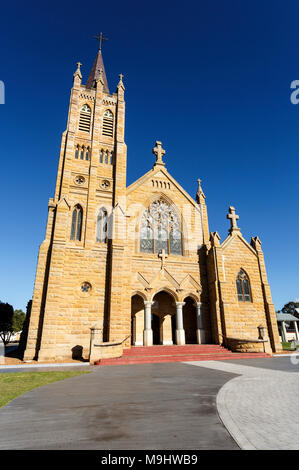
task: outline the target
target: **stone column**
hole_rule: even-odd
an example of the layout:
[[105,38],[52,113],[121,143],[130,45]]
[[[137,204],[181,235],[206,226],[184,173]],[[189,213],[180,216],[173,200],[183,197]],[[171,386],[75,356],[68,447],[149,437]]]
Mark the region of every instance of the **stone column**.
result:
[[292,322],[294,323],[296,337],[296,341],[299,341],[299,335],[298,330],[297,321]]
[[283,342],[287,342],[287,337],[285,323],[284,321],[281,322],[282,334],[282,340]]
[[203,325],[202,311],[201,306],[202,306],[201,302],[196,302],[195,307],[196,305],[197,313],[197,333],[196,331],[197,337],[197,342],[198,344],[202,344],[206,342],[205,339],[205,333]]
[[185,302],[176,302],[176,344],[179,345],[184,345],[185,343],[185,332],[183,326],[183,313],[182,309],[185,304]]
[[152,346],[153,344],[153,332],[151,326],[151,307],[153,303],[152,301],[144,301],[144,322],[143,341],[143,345],[146,346]]

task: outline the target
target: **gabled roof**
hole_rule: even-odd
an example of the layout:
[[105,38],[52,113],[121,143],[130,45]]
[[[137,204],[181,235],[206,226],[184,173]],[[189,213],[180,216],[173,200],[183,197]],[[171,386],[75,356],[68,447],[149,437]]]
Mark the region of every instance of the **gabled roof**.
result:
[[257,256],[257,252],[254,249],[243,237],[240,231],[232,231],[222,243],[221,246],[221,248],[226,248],[233,240],[237,238],[240,239],[247,248],[256,256]]
[[95,88],[96,82],[99,76],[100,72],[101,68],[102,70],[102,76],[104,83],[104,92],[108,93],[109,95],[109,90],[108,83],[105,70],[102,54],[100,50],[99,50],[93,65],[89,76],[86,84],[86,88]]
[[278,313],[276,314],[277,318],[277,321],[299,321],[299,319],[295,317],[291,314]]
[[143,184],[150,179],[156,176],[160,173],[168,179],[176,188],[194,207],[198,209],[198,205],[196,202],[184,189],[169,173],[164,166],[160,165],[154,165],[154,167],[130,185],[127,188],[127,194],[130,194],[132,192],[142,184]]

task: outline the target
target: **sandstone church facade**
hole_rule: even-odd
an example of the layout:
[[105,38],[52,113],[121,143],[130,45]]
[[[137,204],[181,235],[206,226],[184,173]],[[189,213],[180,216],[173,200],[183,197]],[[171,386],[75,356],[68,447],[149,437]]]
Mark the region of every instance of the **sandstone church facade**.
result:
[[105,346],[109,357],[110,346],[120,344],[125,347],[159,344],[214,343],[239,351],[278,351],[280,347],[276,318],[259,238],[254,236],[249,243],[243,238],[237,223],[238,218],[233,207],[229,208],[230,227],[228,237],[221,243],[217,232],[209,233],[206,200],[199,180],[195,201],[166,170],[162,143],[157,141],[153,151],[156,162],[148,172],[128,187],[126,183],[127,148],[125,142],[125,89],[121,74],[115,94],[109,91],[101,50],[99,50],[86,84],[82,84],[80,62],[73,77],[67,126],[62,138],[55,195],[49,200],[46,236],[40,247],[27,342],[23,359],[44,361],[69,359],[78,350],[86,360],[90,357],[93,334]]

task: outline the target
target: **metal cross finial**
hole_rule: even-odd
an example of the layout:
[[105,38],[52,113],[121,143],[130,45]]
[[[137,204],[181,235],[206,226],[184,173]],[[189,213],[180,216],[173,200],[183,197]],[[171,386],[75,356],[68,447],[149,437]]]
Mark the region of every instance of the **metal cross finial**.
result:
[[163,269],[165,264],[166,259],[168,256],[165,251],[165,249],[163,249],[159,252],[158,257],[161,258],[161,269]]
[[234,230],[240,230],[238,226],[237,225],[237,221],[239,218],[239,217],[235,212],[235,208],[232,206],[230,206],[229,209],[229,214],[227,215],[227,219],[230,219],[231,223],[231,225],[230,232]]
[[109,39],[105,37],[104,36],[102,32],[101,32],[93,37],[99,41],[99,51],[101,51],[102,47],[102,43],[107,40]]
[[153,149],[153,154],[157,155],[156,156],[156,164],[160,164],[164,165],[162,158],[165,153],[165,151],[162,147],[162,142],[158,141],[156,141],[156,145]]

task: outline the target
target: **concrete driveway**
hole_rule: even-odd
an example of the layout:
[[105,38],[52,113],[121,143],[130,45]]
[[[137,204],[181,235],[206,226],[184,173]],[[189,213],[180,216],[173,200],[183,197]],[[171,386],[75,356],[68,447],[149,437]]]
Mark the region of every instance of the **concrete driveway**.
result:
[[162,450],[175,449],[238,449],[237,445],[221,422],[216,409],[216,396],[221,387],[237,374],[178,363],[101,367],[93,368],[92,373],[68,379],[33,390],[14,400],[0,410],[0,449],[119,449],[123,450],[148,449]]

